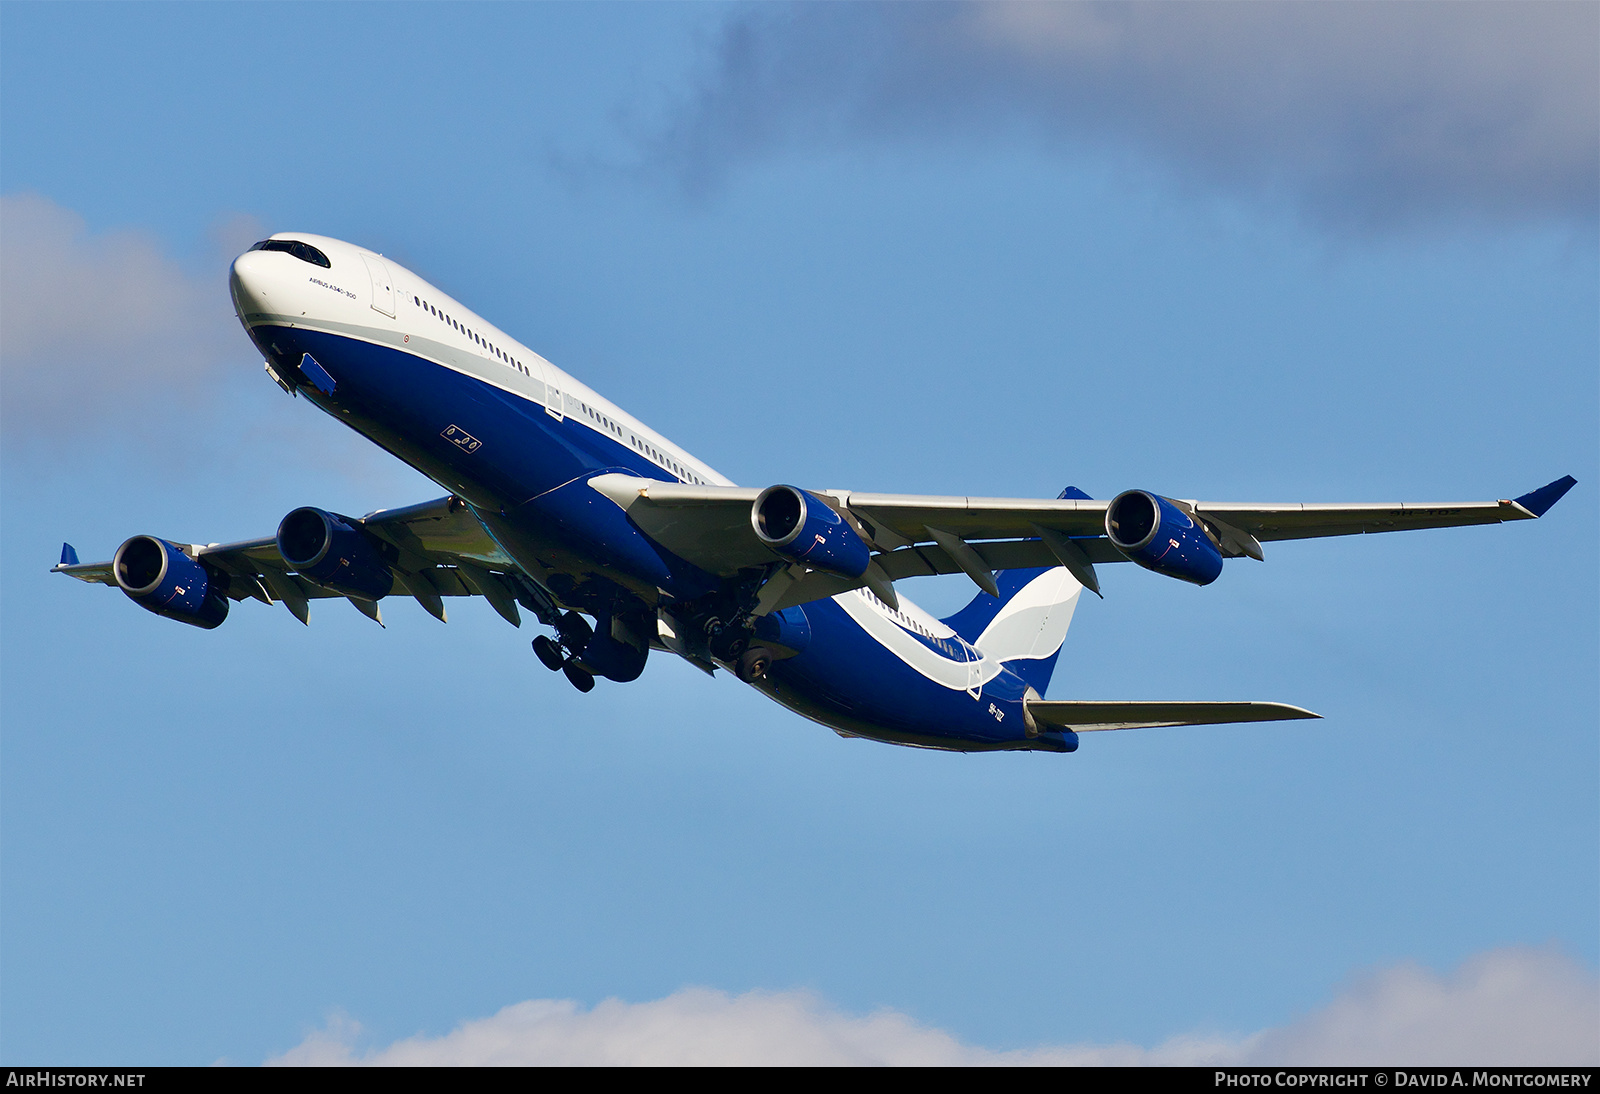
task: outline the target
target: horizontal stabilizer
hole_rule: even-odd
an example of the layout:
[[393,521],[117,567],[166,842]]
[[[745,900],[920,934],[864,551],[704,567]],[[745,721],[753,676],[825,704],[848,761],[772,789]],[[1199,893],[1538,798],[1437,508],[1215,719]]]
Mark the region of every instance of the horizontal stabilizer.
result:
[[1218,702],[1196,701],[1159,702],[1123,701],[1051,701],[1029,699],[1026,705],[1028,714],[1043,727],[1067,729],[1077,732],[1284,720],[1314,719],[1322,717],[1302,708],[1286,704],[1263,702]]

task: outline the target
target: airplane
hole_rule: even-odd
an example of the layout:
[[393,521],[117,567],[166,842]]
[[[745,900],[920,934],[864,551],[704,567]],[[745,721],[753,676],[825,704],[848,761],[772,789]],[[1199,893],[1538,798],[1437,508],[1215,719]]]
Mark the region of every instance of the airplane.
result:
[[[82,563],[69,543],[53,572],[116,587],[151,613],[206,629],[221,625],[234,601],[279,602],[306,624],[311,600],[342,598],[380,624],[382,600],[407,596],[444,622],[446,597],[479,596],[515,627],[525,609],[552,632],[532,639],[537,659],[581,690],[639,678],[651,652],[674,654],[712,675],[720,668],[842,736],[942,750],[1075,752],[1085,731],[1318,718],[1303,707],[1267,702],[1045,700],[1044,695],[1082,591],[1101,593],[1096,566],[1129,561],[1154,573],[1202,586],[1218,579],[1228,558],[1262,560],[1265,541],[1496,523],[1542,517],[1576,482],[1570,475],[1511,500],[1453,504],[1244,504],[1175,499],[1137,488],[1100,501],[1071,486],[1052,499],[916,496],[780,485],[742,488],[389,257],[342,241],[303,233],[277,233],[237,257],[229,275],[235,311],[275,383],[376,443],[449,491],[440,499],[355,517],[306,506],[286,514],[273,535],[236,543],[185,544],[146,534],[128,538],[108,562]],[[961,611],[939,620],[896,594],[897,579],[964,573],[979,591]]]

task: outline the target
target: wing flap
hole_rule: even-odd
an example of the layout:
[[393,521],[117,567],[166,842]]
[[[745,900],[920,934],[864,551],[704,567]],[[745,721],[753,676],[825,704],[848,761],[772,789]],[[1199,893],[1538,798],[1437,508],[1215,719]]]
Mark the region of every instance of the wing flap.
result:
[[1082,732],[1287,720],[1316,719],[1322,716],[1299,707],[1281,703],[1184,701],[1166,702],[1134,701],[1053,701],[1029,699],[1026,704],[1027,711],[1040,725]]
[[59,564],[51,568],[50,573],[62,573],[88,583],[98,583],[113,586],[117,586],[112,571],[112,565],[110,561],[98,563]]
[[[1037,539],[1035,524],[1071,535],[1099,536],[1103,549],[1093,540],[1077,540],[1092,561],[1126,561],[1103,537],[1105,502],[863,494],[840,491],[813,491],[856,517],[881,546],[898,547],[876,557],[892,581],[903,577],[966,572],[937,542],[929,526],[964,540],[988,566],[995,569],[1057,564],[1053,553]],[[766,566],[783,560],[757,538],[749,520],[759,489],[670,483],[611,472],[588,480],[589,485],[618,505],[645,534],[666,549],[704,569],[725,576],[746,568]]]
[[[967,543],[992,570],[1059,566],[1059,560],[1049,546],[1040,539],[1006,540]],[[963,567],[943,549],[933,545],[902,548],[876,557],[877,561],[892,580],[911,577],[963,573]],[[1094,564],[1129,561],[1106,538],[1072,539],[1072,543],[1081,548],[1089,561]]]
[[1195,509],[1201,517],[1214,516],[1262,541],[1271,541],[1503,523],[1510,520],[1529,519],[1532,515],[1510,501],[1433,505],[1380,504],[1347,506],[1301,504],[1279,505],[1243,505],[1219,503],[1195,503]]
[[844,505],[870,523],[886,527],[910,543],[931,542],[935,539],[927,530],[929,525],[967,540],[990,540],[1037,536],[1033,524],[1072,536],[1103,536],[1106,502],[1084,499],[1033,499],[894,495],[847,492],[840,497]]
[[361,523],[368,530],[401,550],[435,562],[452,562],[463,559],[479,563],[493,569],[510,570],[516,565],[488,532],[467,503],[458,496],[447,497],[399,509],[375,511],[362,518]]
[[1542,517],[1577,481],[1571,476],[1566,476],[1512,500],[1452,503],[1401,503],[1352,505],[1292,503],[1274,505],[1198,502],[1193,506],[1201,516],[1213,516],[1262,540],[1283,540],[1435,528],[1476,526]]
[[[889,579],[974,572],[974,557],[992,570],[1057,565],[1060,558],[1038,537],[1049,532],[1068,537],[1090,564],[1128,561],[1104,535],[1107,502],[1081,498],[1033,499],[873,494],[844,491],[813,491],[855,519],[880,552],[874,557]],[[1569,476],[1513,500],[1457,503],[1305,504],[1179,503],[1209,521],[1225,557],[1261,557],[1260,541],[1281,540],[1490,524],[1541,517],[1574,484]],[[749,518],[758,489],[663,482],[614,472],[589,479],[589,485],[621,507],[646,536],[680,557],[721,576],[782,561],[756,537]],[[784,604],[829,585],[819,580],[789,591]]]
[[[397,582],[392,596],[413,596],[432,614],[443,619],[442,597],[483,596],[506,621],[520,626],[516,603],[521,589],[514,562],[502,550],[465,502],[453,496],[399,509],[378,511],[358,520],[369,531],[395,548],[399,558],[392,566]],[[236,601],[253,598],[268,603],[283,603],[302,623],[309,619],[309,601],[346,597],[300,574],[280,554],[275,537],[261,537],[232,543],[182,546],[186,552],[230,576],[228,596]],[[51,569],[82,580],[117,587],[111,562],[78,563],[74,555]],[[378,618],[361,603],[356,606],[367,615]]]

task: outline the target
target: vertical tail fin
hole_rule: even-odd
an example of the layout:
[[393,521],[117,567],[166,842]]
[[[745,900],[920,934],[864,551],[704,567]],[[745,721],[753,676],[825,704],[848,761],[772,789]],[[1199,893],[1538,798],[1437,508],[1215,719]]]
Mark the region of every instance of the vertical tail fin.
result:
[[[1083,587],[1064,566],[1000,570],[995,575],[999,598],[980,592],[966,607],[942,621],[986,656],[1002,662],[1041,695],[1045,693]],[[1089,495],[1069,485],[1058,497],[1088,499]]]
[[981,592],[963,609],[943,621],[965,640],[978,648],[985,656],[1002,662],[1042,696],[1046,689],[1083,587],[1064,567],[1001,570],[996,575],[1000,598]]

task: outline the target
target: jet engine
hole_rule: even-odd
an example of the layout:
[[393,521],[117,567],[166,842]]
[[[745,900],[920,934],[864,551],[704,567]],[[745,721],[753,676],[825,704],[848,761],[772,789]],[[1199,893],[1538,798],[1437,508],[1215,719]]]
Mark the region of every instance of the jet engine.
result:
[[1215,580],[1222,570],[1223,558],[1217,546],[1203,528],[1191,516],[1168,499],[1146,491],[1133,490],[1120,493],[1107,507],[1105,521],[1106,532],[1112,543],[1132,561],[1151,571],[1203,586]]
[[206,629],[213,629],[224,621],[228,613],[227,576],[196,561],[170,542],[143,535],[130,538],[119,547],[113,559],[113,574],[118,585],[130,599],[153,613]]
[[311,507],[303,507],[288,514],[280,524],[276,538],[278,549],[283,558],[303,576],[319,585],[344,595],[375,602],[392,591],[394,578],[389,564],[376,544],[348,518]]
[[813,568],[858,578],[867,571],[871,555],[870,548],[833,508],[809,492],[787,485],[774,485],[761,492],[753,504],[751,518],[752,526],[761,541],[779,553]]

